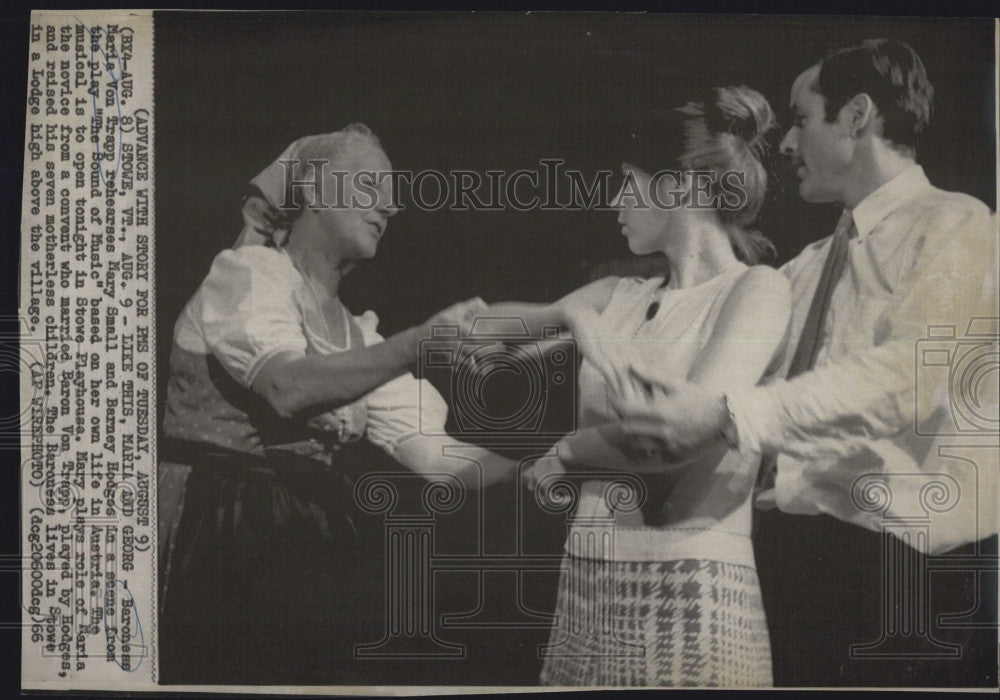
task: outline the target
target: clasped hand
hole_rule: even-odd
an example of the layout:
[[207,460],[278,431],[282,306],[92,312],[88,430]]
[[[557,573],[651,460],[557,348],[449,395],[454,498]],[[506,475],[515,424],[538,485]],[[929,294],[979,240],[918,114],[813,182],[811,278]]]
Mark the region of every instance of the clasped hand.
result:
[[624,342],[604,343],[596,331],[596,313],[585,309],[575,309],[567,312],[569,324],[581,354],[591,362],[606,381],[611,405],[621,422],[622,430],[629,442],[623,448],[643,458],[660,458],[673,463],[686,460],[720,439],[724,423],[728,416],[724,396],[720,393],[694,384],[682,378],[674,379],[665,377],[662,372],[656,372],[649,362],[632,356]]

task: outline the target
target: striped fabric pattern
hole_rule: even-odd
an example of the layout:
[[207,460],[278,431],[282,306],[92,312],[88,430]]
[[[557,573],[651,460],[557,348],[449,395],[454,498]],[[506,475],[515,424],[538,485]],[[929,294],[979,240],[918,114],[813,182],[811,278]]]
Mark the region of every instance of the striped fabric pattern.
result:
[[613,561],[566,557],[561,575],[555,622],[549,644],[540,649],[545,661],[540,679],[544,685],[738,687],[772,686],[770,644],[755,568],[711,560],[685,559],[653,562]]

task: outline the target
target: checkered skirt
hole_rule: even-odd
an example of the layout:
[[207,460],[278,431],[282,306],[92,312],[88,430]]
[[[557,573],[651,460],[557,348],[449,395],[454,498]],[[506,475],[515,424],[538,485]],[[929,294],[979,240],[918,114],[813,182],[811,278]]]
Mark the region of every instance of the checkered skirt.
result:
[[608,561],[567,556],[561,574],[555,624],[548,645],[541,650],[545,660],[540,681],[546,685],[743,687],[772,686],[769,637],[755,568],[712,560],[686,559],[663,561]]

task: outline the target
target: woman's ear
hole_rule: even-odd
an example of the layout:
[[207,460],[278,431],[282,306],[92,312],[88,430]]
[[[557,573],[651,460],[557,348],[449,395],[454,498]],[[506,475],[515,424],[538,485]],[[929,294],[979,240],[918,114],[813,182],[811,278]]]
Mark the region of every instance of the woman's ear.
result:
[[679,187],[678,198],[679,206],[697,210],[715,209],[717,205],[716,200],[718,188],[718,182],[717,175],[711,171],[691,170],[693,171],[682,171]]
[[692,178],[686,171],[665,170],[655,175],[651,182],[651,186],[655,188],[655,198],[652,203],[669,210],[684,206],[691,201]]

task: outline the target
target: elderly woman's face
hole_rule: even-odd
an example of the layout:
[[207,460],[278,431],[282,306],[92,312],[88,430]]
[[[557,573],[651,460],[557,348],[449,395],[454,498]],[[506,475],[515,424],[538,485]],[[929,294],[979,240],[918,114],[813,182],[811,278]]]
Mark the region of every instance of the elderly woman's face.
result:
[[341,259],[362,259],[374,256],[380,239],[386,230],[388,220],[397,210],[393,203],[391,164],[386,155],[380,148],[366,144],[353,147],[345,156],[327,169],[324,185],[324,200],[330,206],[314,212],[327,236],[326,242],[334,248]]

